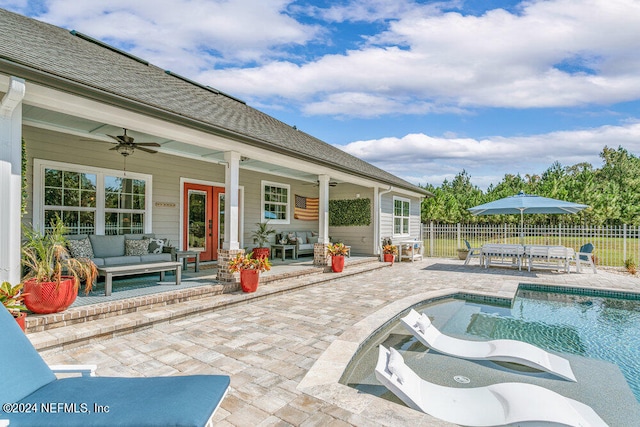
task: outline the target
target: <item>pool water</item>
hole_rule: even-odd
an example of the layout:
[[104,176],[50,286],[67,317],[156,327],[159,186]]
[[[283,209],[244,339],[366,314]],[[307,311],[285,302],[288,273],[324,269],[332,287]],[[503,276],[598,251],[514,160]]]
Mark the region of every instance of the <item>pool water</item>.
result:
[[[592,384],[594,399],[601,399],[602,393],[621,383],[628,393],[627,403],[640,402],[640,298],[630,299],[586,295],[533,290],[537,286],[521,287],[514,300],[492,298],[490,303],[483,299],[446,298],[415,307],[417,311],[426,313],[437,328],[446,334],[465,339],[485,340],[494,339],[515,339],[531,343],[547,350],[575,355],[583,357],[571,363],[594,365],[592,371],[586,370]],[[408,364],[414,369],[424,369],[418,375],[447,375],[451,377],[467,366],[467,362],[429,352],[401,326],[398,318],[371,336],[354,357],[342,377],[341,382],[364,392],[398,402],[399,400],[378,383],[373,372],[377,358],[378,344],[396,348],[403,353]],[[477,373],[498,378],[503,373],[488,365],[474,364]],[[558,387],[568,389],[576,384],[554,380]],[[618,366],[603,365],[598,359]],[[503,376],[504,380],[519,381],[525,378],[509,379]],[[474,386],[482,385],[474,378]],[[639,406],[632,412],[638,415]],[[630,387],[624,387],[624,379]],[[449,368],[452,372],[444,373]]]
[[545,349],[607,361],[616,364],[623,374],[636,398],[640,403],[640,301],[580,295],[555,293],[527,290],[520,290],[510,308],[502,308],[469,303],[464,304],[480,309],[470,315],[470,321],[464,330],[460,330],[463,322],[448,322],[441,331],[455,334],[464,333],[485,339],[515,339],[525,341]]

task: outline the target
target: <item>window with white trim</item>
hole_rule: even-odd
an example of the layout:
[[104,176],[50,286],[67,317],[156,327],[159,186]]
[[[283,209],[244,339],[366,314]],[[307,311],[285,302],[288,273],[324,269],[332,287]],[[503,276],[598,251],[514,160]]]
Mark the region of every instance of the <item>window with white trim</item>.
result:
[[262,216],[261,221],[264,222],[268,221],[274,224],[290,224],[290,219],[289,213],[290,211],[290,202],[291,198],[289,185],[265,181],[261,181],[262,193]]
[[410,211],[410,200],[408,199],[397,197],[393,197],[393,213],[394,235],[409,235]]
[[151,175],[112,170],[95,168],[36,159],[34,165],[34,220],[39,220],[45,230],[50,228],[51,221],[58,217],[63,220],[69,234],[104,234],[108,235],[151,232]]

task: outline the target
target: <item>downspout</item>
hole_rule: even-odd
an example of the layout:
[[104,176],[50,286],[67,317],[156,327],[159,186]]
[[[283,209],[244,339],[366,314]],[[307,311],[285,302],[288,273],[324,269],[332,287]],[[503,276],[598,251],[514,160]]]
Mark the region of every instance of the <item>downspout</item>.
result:
[[394,186],[389,186],[387,190],[384,190],[378,193],[377,201],[378,205],[378,211],[376,216],[375,227],[375,233],[374,239],[375,249],[374,254],[379,255],[381,254],[380,248],[381,238],[381,226],[382,204],[382,196],[392,191]]

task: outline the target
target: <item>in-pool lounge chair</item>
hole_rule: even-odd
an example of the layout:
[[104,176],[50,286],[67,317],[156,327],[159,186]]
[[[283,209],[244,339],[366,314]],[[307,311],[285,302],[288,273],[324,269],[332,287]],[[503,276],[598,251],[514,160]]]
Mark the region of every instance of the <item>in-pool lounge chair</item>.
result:
[[499,383],[483,387],[469,388],[457,388],[443,386],[425,381],[405,364],[401,354],[392,348],[388,350],[381,345],[375,372],[377,380],[410,407],[451,423],[467,426],[541,425],[554,425],[582,427],[606,427],[607,425],[590,406],[566,397],[546,388],[531,384],[521,383]]
[[526,342],[505,339],[485,341],[474,341],[455,338],[444,334],[435,327],[425,313],[421,314],[412,309],[409,314],[401,319],[402,324],[424,345],[440,353],[464,359],[479,360],[487,360],[520,364],[539,370],[548,372],[567,380],[577,381],[568,360]]
[[[55,373],[58,367],[49,367],[40,356],[9,312],[0,305],[0,401],[4,404],[0,416],[0,420],[9,421],[9,426],[63,426],[67,427],[112,426],[213,426],[212,416],[224,398],[230,384],[229,375],[204,375],[134,378],[92,376],[95,366],[77,367],[82,376],[57,379]],[[72,370],[63,368],[66,373]]]

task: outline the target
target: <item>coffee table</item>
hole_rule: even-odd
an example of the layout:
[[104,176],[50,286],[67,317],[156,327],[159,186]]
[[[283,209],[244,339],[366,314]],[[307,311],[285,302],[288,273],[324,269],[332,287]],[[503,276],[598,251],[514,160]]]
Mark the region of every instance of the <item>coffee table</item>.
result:
[[292,253],[292,259],[297,259],[297,245],[287,245],[277,244],[275,245],[271,245],[271,254],[272,260],[276,255],[278,250],[282,251],[281,252],[282,258],[280,258],[284,261],[286,257],[286,251],[291,249]]
[[181,276],[182,262],[156,262],[132,264],[128,264],[101,266],[97,267],[98,275],[105,277],[105,296],[111,295],[112,289],[112,281],[113,277],[140,274],[159,272],[161,281],[164,280],[164,275],[165,271],[171,271],[175,270],[175,279],[176,285],[180,285],[181,281]]

